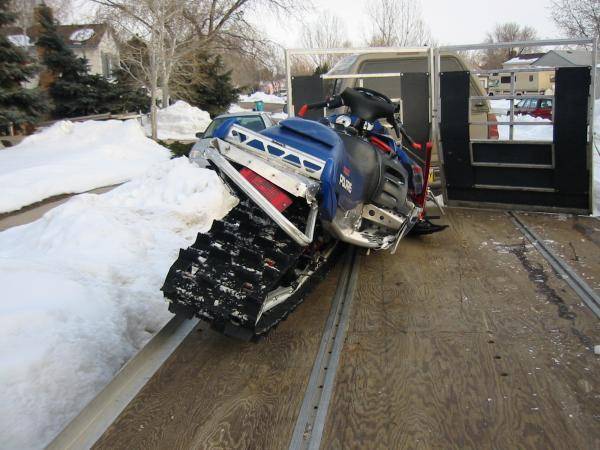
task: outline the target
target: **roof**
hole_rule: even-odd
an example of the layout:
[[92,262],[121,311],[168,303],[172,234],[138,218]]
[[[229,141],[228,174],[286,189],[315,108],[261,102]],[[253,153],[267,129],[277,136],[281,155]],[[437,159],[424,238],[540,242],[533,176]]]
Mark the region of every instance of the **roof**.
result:
[[[57,28],[58,33],[71,48],[94,48],[98,46],[108,29],[108,24],[76,24],[72,25],[58,25]],[[27,28],[26,34],[30,39],[31,45],[34,45],[41,32],[41,27],[37,25]],[[1,32],[7,36],[14,36],[23,35],[23,29],[19,27],[5,27]]]
[[547,53],[529,53],[527,54],[521,54],[514,57],[504,62],[503,64],[530,64],[536,61]]
[[569,65],[582,66],[588,66],[592,65],[592,52],[585,50],[552,50],[547,53],[550,54],[554,54],[559,57],[565,60]]

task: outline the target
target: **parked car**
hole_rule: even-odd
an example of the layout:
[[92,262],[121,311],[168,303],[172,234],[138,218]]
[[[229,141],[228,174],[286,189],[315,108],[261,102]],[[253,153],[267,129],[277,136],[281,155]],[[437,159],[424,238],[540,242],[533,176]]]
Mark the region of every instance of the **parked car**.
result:
[[[515,104],[514,109],[515,115],[529,115],[533,117],[540,117],[546,119],[552,119],[552,99],[545,99],[525,98],[520,100]],[[506,114],[510,116],[510,109]]]
[[222,124],[226,121],[235,118],[240,125],[254,131],[261,131],[276,124],[269,113],[253,111],[245,112],[229,113],[220,115],[214,118],[205,131],[196,133],[198,140],[193,146],[189,155],[189,159],[202,167],[206,167],[208,163],[202,156],[203,152],[208,146],[213,136],[214,131]]

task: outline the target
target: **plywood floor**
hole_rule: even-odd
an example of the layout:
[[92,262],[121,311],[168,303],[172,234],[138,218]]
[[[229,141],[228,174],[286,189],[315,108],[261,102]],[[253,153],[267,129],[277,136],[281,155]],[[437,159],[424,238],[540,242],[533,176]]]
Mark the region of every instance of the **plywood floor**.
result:
[[514,227],[505,213],[473,210],[451,210],[447,219],[452,226],[444,233],[403,242],[396,257],[380,253],[364,258],[352,318],[326,426],[322,449],[429,449],[433,448],[512,449],[591,449],[600,448],[600,399],[598,376],[599,362],[591,347],[600,342],[600,330],[597,319],[588,311]]
[[[425,449],[440,448],[481,449],[600,449],[600,426],[599,357],[593,354],[593,345],[600,344],[600,323],[522,236],[504,212],[454,209],[445,217],[452,227],[443,233],[402,241],[397,254],[377,253],[361,257],[358,286],[321,449]],[[338,279],[338,267],[271,337],[257,345],[240,343],[207,331],[193,332],[96,444],[97,449],[230,449],[287,449]],[[571,243],[588,272],[599,273],[598,255],[589,242],[577,242],[581,235],[571,222],[555,228],[548,216],[526,215],[524,221],[552,234],[551,240]]]

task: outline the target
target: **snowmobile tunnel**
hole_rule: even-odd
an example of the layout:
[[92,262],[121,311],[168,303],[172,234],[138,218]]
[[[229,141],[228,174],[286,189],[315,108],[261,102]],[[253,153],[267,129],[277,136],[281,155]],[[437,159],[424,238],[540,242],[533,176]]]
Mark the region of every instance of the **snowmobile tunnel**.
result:
[[[490,97],[472,96],[469,90],[471,71],[439,71],[439,145],[443,167],[445,194],[447,204],[459,206],[487,206],[561,212],[590,213],[593,205],[592,173],[593,139],[592,120],[594,103],[595,81],[590,65],[569,67],[500,69],[495,72],[510,72],[511,90],[509,94]],[[515,82],[518,72],[552,71],[555,84],[553,93],[515,93]],[[508,100],[510,106],[504,105],[499,117],[508,116],[499,120],[491,114],[485,122],[475,122],[470,114],[472,102],[492,103],[496,100]],[[546,117],[517,116],[515,110],[519,99],[523,101],[547,101],[551,108]],[[495,45],[491,48],[543,45],[581,44],[595,44],[594,40],[562,40]],[[503,128],[495,138],[477,139],[470,135],[474,123]],[[483,45],[446,47],[444,51],[482,49],[487,48]],[[529,131],[534,128],[541,129],[542,133],[515,132],[523,130]],[[596,53],[594,49],[592,59],[595,67]]]

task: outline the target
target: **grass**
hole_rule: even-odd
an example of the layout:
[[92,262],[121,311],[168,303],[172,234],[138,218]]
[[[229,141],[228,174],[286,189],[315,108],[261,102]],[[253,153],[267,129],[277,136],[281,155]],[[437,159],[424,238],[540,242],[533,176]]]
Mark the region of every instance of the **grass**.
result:
[[194,143],[183,143],[176,141],[168,143],[164,141],[158,140],[159,144],[167,148],[171,151],[173,158],[178,157],[185,156],[189,156],[189,153]]

